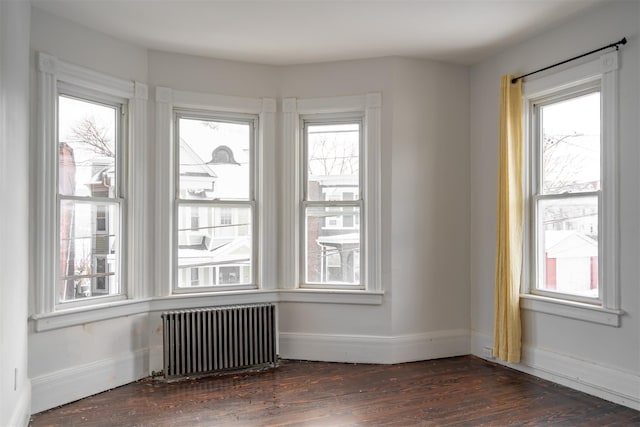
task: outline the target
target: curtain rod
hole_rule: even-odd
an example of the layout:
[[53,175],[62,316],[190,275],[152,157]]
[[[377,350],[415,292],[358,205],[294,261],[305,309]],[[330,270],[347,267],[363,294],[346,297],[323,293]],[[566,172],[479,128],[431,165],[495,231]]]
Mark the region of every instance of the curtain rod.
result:
[[592,54],[609,48],[614,47],[618,50],[620,45],[625,45],[627,42],[626,36],[619,41],[612,43],[608,45],[574,57],[552,65],[543,68],[520,76],[512,79],[510,83],[515,84],[519,80],[531,75],[550,69],[581,58]]

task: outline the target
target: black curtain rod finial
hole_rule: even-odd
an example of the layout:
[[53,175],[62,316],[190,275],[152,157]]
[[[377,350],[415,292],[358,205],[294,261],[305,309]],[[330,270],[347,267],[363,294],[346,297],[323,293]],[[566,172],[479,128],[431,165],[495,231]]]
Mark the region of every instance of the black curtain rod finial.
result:
[[519,80],[531,75],[559,66],[572,61],[592,54],[615,46],[617,52],[619,49],[620,45],[624,45],[628,42],[625,36],[620,41],[612,43],[608,45],[577,56],[563,61],[543,68],[520,76],[515,78],[511,79],[511,83],[514,84]]
[[617,51],[619,51],[620,45],[626,45],[627,41],[626,37],[622,37],[624,38],[619,41],[619,42],[615,44],[616,50]]

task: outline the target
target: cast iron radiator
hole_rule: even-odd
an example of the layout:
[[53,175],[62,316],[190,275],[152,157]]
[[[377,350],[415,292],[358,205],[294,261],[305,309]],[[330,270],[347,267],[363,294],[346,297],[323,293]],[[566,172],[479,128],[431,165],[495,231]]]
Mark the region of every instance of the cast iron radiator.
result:
[[167,380],[205,375],[228,370],[239,370],[256,367],[275,367],[277,363],[276,344],[275,304],[256,304],[173,311],[162,313],[163,329],[164,376]]

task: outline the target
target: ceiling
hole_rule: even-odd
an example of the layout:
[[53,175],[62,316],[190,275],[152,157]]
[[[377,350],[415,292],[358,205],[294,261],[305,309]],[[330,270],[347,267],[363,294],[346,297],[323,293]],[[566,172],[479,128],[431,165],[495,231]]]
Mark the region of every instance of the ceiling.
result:
[[518,43],[608,0],[397,0],[393,1],[357,0],[257,0],[251,1],[177,0],[31,0],[36,7],[131,43],[147,48],[210,57],[273,65],[286,65],[391,56],[425,58],[466,65],[477,63],[507,47]]

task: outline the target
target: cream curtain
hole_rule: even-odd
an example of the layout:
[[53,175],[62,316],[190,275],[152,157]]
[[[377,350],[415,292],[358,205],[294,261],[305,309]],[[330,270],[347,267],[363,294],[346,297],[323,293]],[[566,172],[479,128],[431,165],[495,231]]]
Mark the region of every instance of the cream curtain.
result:
[[514,76],[502,76],[501,87],[500,132],[499,139],[499,172],[497,226],[494,337],[493,356],[507,362],[516,363],[520,362],[521,346],[521,329],[519,303],[519,296],[522,266],[523,215],[522,160],[522,80],[512,85],[511,80]]

